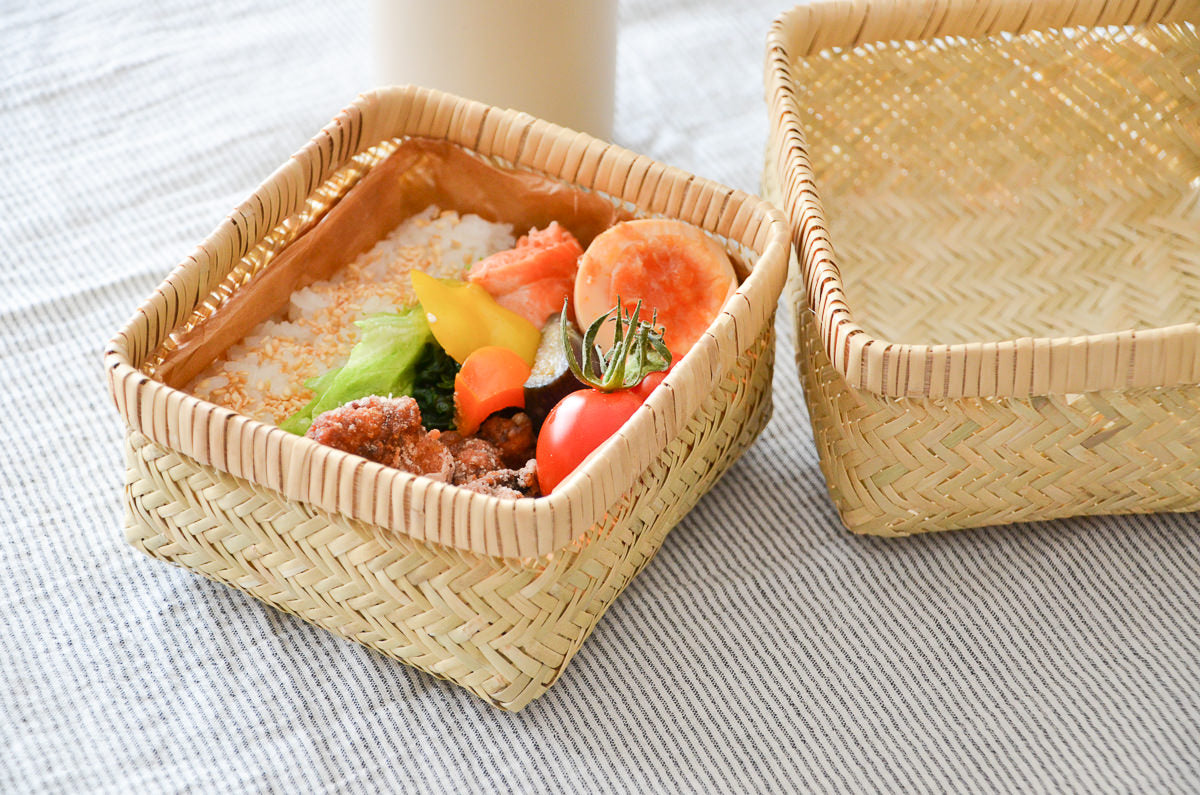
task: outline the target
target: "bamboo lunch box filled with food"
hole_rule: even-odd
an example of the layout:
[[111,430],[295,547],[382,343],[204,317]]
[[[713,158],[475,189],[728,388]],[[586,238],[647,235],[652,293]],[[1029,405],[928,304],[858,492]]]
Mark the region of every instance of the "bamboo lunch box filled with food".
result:
[[[153,293],[106,348],[105,363],[113,399],[126,426],[126,537],[137,549],[246,592],[282,610],[461,686],[503,709],[516,712],[550,687],[622,589],[656,552],[665,535],[755,439],[770,417],[775,308],[787,274],[788,234],[780,212],[758,199],[534,118],[424,89],[401,87],[372,92],[356,100],[254,192]],[[686,222],[698,245],[711,247],[731,268],[709,325],[696,328],[660,385],[637,402],[630,418],[547,494],[521,496],[536,480],[508,465],[506,441],[526,428],[513,414],[487,444],[416,425],[402,432],[418,446],[388,453],[397,461],[435,460],[418,474],[371,459],[377,447],[357,439],[348,451],[314,441],[313,390],[380,376],[373,363],[398,334],[434,335],[450,355],[449,316],[457,312],[482,328],[498,317],[500,349],[535,326],[501,313],[475,290],[478,305],[405,315],[413,290],[449,289],[446,281],[393,279],[397,268],[460,276],[480,252],[503,247],[528,230],[552,229],[547,249],[572,236],[584,248],[607,229],[639,219]],[[399,414],[420,402],[426,423],[448,410],[462,419],[458,383],[471,365],[441,357],[428,379],[390,372],[414,397],[379,396],[325,430],[336,437],[400,423]],[[540,284],[508,304],[539,319],[556,293]],[[470,442],[498,463],[459,478]],[[348,313],[348,301],[381,273],[388,280]],[[503,369],[495,361],[479,369],[482,381]],[[653,347],[638,341],[631,362]],[[339,351],[345,362],[334,367],[329,350]],[[676,346],[665,323],[665,345]]]

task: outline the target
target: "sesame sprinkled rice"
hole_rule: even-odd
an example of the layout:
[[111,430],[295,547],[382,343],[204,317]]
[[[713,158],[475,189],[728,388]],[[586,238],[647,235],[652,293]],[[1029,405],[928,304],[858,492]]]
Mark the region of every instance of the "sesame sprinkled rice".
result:
[[304,382],[344,363],[358,336],[355,321],[372,313],[397,311],[416,303],[409,274],[414,268],[440,278],[463,278],[474,261],[515,245],[511,224],[493,224],[473,214],[461,216],[432,206],[402,223],[371,249],[340,269],[334,277],[294,292],[285,311],[260,324],[197,377],[189,389],[195,395],[259,420],[277,424],[305,405],[313,397]]

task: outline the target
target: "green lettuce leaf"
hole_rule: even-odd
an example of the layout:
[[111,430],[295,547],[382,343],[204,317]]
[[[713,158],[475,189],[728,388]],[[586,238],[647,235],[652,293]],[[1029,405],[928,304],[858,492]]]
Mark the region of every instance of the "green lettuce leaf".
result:
[[417,366],[427,346],[435,340],[419,304],[400,313],[383,313],[369,316],[355,323],[360,329],[360,340],[355,344],[345,365],[308,381],[305,386],[315,392],[312,401],[283,422],[280,427],[296,435],[305,433],[317,415],[351,401],[371,395],[390,396],[412,395],[417,376]]
[[304,435],[310,426],[315,415],[313,410],[319,401],[321,396],[341,371],[341,367],[330,370],[321,375],[307,380],[303,385],[314,393],[314,398],[302,408],[281,423],[280,427],[284,430],[297,435]]

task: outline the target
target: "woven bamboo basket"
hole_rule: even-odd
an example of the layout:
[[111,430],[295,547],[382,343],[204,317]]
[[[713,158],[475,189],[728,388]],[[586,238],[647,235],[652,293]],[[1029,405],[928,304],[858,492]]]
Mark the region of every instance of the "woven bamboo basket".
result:
[[769,36],[765,76],[772,126],[765,182],[788,216],[798,257],[787,289],[796,311],[797,357],[824,475],[845,525],[855,532],[887,536],[1085,514],[1193,510],[1200,506],[1200,141],[1200,4],[1095,0],[903,0],[876,2],[819,0],[779,16]]
[[[403,87],[364,94],[264,183],[157,288],[105,350],[111,393],[127,426],[126,531],[129,542],[149,555],[183,566],[436,676],[453,681],[504,710],[517,711],[550,687],[615,598],[658,549],[666,534],[756,437],[770,417],[774,310],[786,278],[787,226],[778,210],[755,198],[698,178],[595,139],[529,117],[423,89]],[[448,142],[491,165],[576,186],[634,214],[683,218],[723,241],[743,268],[741,286],[704,337],[625,427],[550,496],[516,501],[481,495],[365,461],[198,399],[163,382],[155,370],[171,347],[260,278],[270,278],[274,256],[299,240],[399,142],[426,139]]]

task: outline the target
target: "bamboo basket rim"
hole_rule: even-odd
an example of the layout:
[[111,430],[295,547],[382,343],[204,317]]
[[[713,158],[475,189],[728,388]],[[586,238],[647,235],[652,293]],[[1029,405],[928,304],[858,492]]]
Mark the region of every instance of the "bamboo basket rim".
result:
[[[1177,22],[1200,24],[1200,4],[1192,0],[1140,1],[1060,0],[814,0],[781,13],[773,22],[767,39],[765,78],[775,152],[774,164],[783,204],[791,227],[799,272],[791,290],[797,309],[803,300],[816,317],[826,355],[850,386],[887,397],[942,398],[982,397],[1003,398],[1193,384],[1189,374],[1200,372],[1200,325],[1193,322],[1155,328],[1058,337],[1026,337],[997,341],[944,344],[907,343],[879,338],[858,324],[844,288],[808,150],[793,60],[834,47],[849,48],[886,41],[920,41],[943,37],[979,38],[1069,28],[1144,25]],[[986,391],[964,375],[970,369],[1001,372],[1008,368],[1014,377]],[[900,383],[895,376],[903,369],[923,368],[924,384]],[[1192,356],[1195,366],[1173,368],[1180,376],[1166,378],[1167,363]]]
[[[176,266],[105,347],[103,359],[112,396],[128,425],[156,442],[224,472],[283,493],[287,498],[441,545],[492,557],[526,559],[548,555],[578,540],[612,510],[704,401],[730,362],[751,345],[771,318],[786,277],[789,241],[783,213],[762,199],[662,164],[618,146],[523,114],[417,86],[390,86],[363,93],[251,193],[183,262]],[[502,499],[393,469],[293,434],[170,387],[139,370],[172,331],[184,323],[207,294],[204,289],[185,307],[189,279],[203,276],[213,254],[248,240],[247,249],[296,211],[308,196],[355,156],[381,141],[396,138],[439,138],[515,169],[536,173],[593,191],[648,213],[680,217],[758,253],[746,277],[706,333],[633,417],[550,495],[536,498]],[[306,188],[278,218],[264,220],[262,196],[277,199],[296,180]]]

